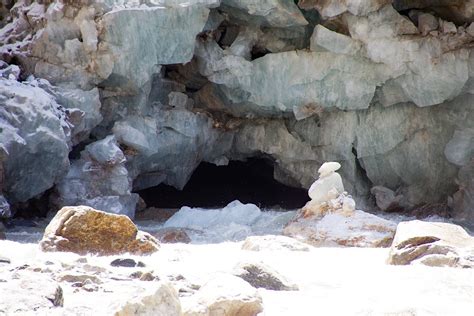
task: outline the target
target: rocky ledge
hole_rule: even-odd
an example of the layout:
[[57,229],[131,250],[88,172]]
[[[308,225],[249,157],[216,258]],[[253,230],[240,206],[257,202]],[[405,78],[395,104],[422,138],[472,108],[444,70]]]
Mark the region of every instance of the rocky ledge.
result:
[[[139,1],[50,1],[8,0],[0,4],[0,153],[0,216],[7,217],[24,210],[34,209],[36,214],[69,205],[86,205],[109,212],[133,216],[140,197],[132,192],[165,183],[181,189],[202,161],[223,165],[230,161],[258,157],[268,159],[275,166],[274,179],[291,186],[309,188],[322,161],[337,160],[343,165],[344,184],[363,207],[416,214],[422,212],[444,214],[469,227],[473,225],[474,116],[473,104],[474,52],[473,1],[417,1],[385,0],[291,1],[275,0],[260,2],[243,0]],[[42,208],[31,207],[41,200]]]

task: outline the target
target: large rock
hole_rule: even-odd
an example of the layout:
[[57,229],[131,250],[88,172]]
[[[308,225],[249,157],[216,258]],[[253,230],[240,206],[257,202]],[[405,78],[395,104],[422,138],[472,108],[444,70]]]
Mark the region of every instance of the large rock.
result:
[[122,121],[117,122],[113,128],[113,132],[119,142],[129,149],[127,154],[127,166],[132,178],[136,178],[135,185],[142,189],[158,185],[162,182],[182,189],[199,163],[204,160],[211,161],[222,156],[232,145],[232,135],[217,128],[211,118],[202,113],[196,113],[183,109],[162,110],[150,116],[131,116]]
[[54,86],[45,80],[38,80],[39,86],[50,94],[54,96],[57,102],[64,107],[66,112],[69,113],[70,121],[74,125],[71,131],[71,140],[74,145],[88,139],[91,132],[103,119],[101,112],[102,103],[101,102],[98,88],[93,88],[89,90],[85,90],[74,88],[70,88]]
[[298,5],[303,9],[307,10],[312,9],[316,9],[321,15],[324,19],[335,17],[344,13],[349,12],[354,15],[359,15],[363,16],[378,10],[382,7],[392,2],[392,0],[366,0],[362,1],[358,0],[299,0]]
[[249,23],[253,23],[269,27],[288,27],[306,25],[308,23],[299,9],[292,1],[280,0],[259,1],[247,0],[222,0],[223,10]]
[[184,316],[215,316],[219,315],[232,316],[254,316],[263,311],[262,299],[255,288],[240,278],[232,275],[222,274],[211,279],[201,287],[197,293],[191,298],[182,299]]
[[37,86],[39,82],[33,81],[21,83],[16,81],[0,78],[0,182],[4,183],[0,186],[3,190],[7,199],[11,203],[24,202],[42,193],[53,186],[67,170],[69,165],[68,157],[71,131],[72,125],[69,121],[68,113],[56,101],[54,97]]
[[0,42],[9,44],[3,46],[1,50],[7,57],[20,59],[27,70],[54,83],[90,88],[107,79],[105,86],[120,87],[132,90],[139,88],[151,79],[151,75],[159,70],[159,64],[183,63],[189,61],[193,54],[195,36],[202,30],[207,20],[209,11],[207,7],[215,5],[216,1],[194,1],[186,3],[170,3],[166,6],[150,1],[127,1],[117,3],[108,1],[76,3],[72,2],[50,1],[46,4],[26,1],[18,1],[13,11],[15,20],[0,31]]
[[43,238],[40,243],[41,248],[45,251],[61,251],[74,252],[80,254],[91,253],[101,255],[110,255],[123,253],[127,252],[139,255],[150,254],[157,251],[159,248],[157,241],[150,235],[139,230],[127,216],[111,214],[96,210],[89,207],[81,206],[75,207],[65,207],[60,210],[51,221],[45,230]]
[[438,0],[434,1],[428,0],[393,0],[393,6],[399,11],[413,9],[428,9],[432,10],[444,18],[451,20],[455,22],[460,25],[466,23],[472,22],[474,18],[474,0]]
[[388,263],[396,265],[421,264],[432,266],[442,266],[468,268],[474,268],[474,237],[470,236],[466,231],[459,226],[447,223],[432,223],[419,221],[402,222],[398,224],[396,233],[389,253]]
[[61,180],[57,185],[58,198],[57,203],[61,206],[85,205],[111,213],[127,215],[131,218],[134,217],[136,205],[138,201],[138,195],[131,193],[132,186],[132,182],[125,167],[126,160],[113,135],[102,139],[87,146],[81,153],[81,158],[73,162],[69,171]]
[[337,246],[360,247],[388,247],[391,243],[395,232],[396,224],[392,222],[359,210],[354,210],[355,205],[354,200],[342,193],[340,196],[324,203],[315,205],[310,202],[301,210],[292,221],[290,221],[284,229],[283,234],[315,246]]
[[[347,16],[346,18],[350,34],[353,39],[361,41],[364,45],[365,56],[375,63],[382,63],[390,68],[391,78],[384,83],[378,95],[378,100],[386,106],[404,102],[412,102],[419,106],[430,106],[442,103],[464,93],[463,89],[469,77],[469,52],[466,48],[471,39],[463,33],[441,37],[425,37],[417,35],[418,31],[412,22],[403,17],[389,5],[380,10],[372,13],[366,17]],[[409,37],[404,35],[414,35]]]
[[129,84],[140,87],[150,79],[152,74],[158,71],[155,65],[183,63],[190,61],[193,55],[195,37],[203,28],[207,20],[209,11],[206,7],[199,5],[184,5],[170,8],[156,7],[115,10],[105,14],[99,23],[100,35],[98,39],[101,43],[100,49],[110,52],[104,58],[97,61],[97,65],[107,65],[106,61],[113,60],[114,64],[110,66],[111,72],[107,82],[114,87],[123,83]]
[[113,307],[115,316],[178,316],[182,315],[181,310],[181,305],[179,300],[177,291],[169,284],[165,283],[160,283],[157,287],[157,289],[148,289],[138,293],[133,293],[133,297],[124,302],[119,302]]
[[[257,112],[269,113],[292,112],[294,107],[304,106],[311,103],[315,103],[325,108],[336,108],[346,110],[364,109],[368,108],[378,86],[390,78],[390,74],[387,67],[382,64],[375,64],[361,57],[323,52],[291,51],[279,53],[269,54],[250,63],[244,60],[223,69],[218,69],[209,79],[214,82],[225,86],[221,91],[231,103],[253,109]],[[232,66],[233,70],[229,71]]]

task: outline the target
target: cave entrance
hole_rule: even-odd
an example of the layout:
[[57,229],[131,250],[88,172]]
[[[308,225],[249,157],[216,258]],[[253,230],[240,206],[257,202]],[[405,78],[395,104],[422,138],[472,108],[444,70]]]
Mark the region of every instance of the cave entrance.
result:
[[273,166],[270,160],[253,158],[245,161],[232,161],[226,166],[218,166],[204,162],[199,165],[182,191],[164,184],[137,192],[144,200],[148,207],[167,208],[179,208],[183,206],[210,208],[218,208],[226,206],[230,201],[239,200],[243,203],[253,203],[261,208],[284,209],[294,209],[302,207],[309,199],[306,190],[287,186],[273,179]]

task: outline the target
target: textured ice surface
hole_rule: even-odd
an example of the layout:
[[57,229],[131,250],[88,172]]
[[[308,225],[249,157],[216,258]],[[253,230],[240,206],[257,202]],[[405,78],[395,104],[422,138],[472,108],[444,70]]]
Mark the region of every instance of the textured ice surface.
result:
[[164,227],[177,227],[189,229],[189,233],[193,243],[216,243],[226,241],[237,241],[245,239],[247,236],[271,234],[280,234],[285,224],[295,215],[295,211],[277,212],[279,211],[268,211],[262,212],[255,204],[244,204],[237,200],[230,203],[225,207],[221,209],[208,209],[183,207],[164,224]]

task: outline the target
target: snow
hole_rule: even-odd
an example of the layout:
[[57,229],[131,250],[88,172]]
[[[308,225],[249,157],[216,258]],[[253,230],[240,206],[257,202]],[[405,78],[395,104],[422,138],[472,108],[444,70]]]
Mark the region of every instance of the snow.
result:
[[283,212],[273,211],[263,211],[253,204],[244,204],[237,200],[230,203],[225,207],[221,209],[208,209],[183,207],[169,219],[165,222],[164,227],[177,227],[187,229],[191,239],[195,243],[215,243],[227,241],[239,241],[244,239],[249,236],[268,234],[280,234],[284,227],[294,216],[297,211],[287,211]]
[[[238,263],[251,260],[263,262],[285,276],[290,281],[298,285],[299,291],[281,292],[258,289],[263,299],[264,311],[260,316],[299,315],[426,315],[470,315],[474,303],[474,272],[468,269],[436,268],[421,266],[390,266],[385,263],[389,249],[351,248],[313,248],[305,252],[293,252],[282,250],[262,251],[258,252],[241,250],[242,242],[225,242],[225,243],[201,245],[171,244],[163,244],[161,250],[154,255],[142,257],[131,257],[144,262],[148,269],[154,269],[162,279],[166,280],[167,276],[181,274],[192,284],[203,284],[214,276],[220,273],[231,273]],[[79,256],[69,253],[42,253],[36,244],[21,244],[10,241],[0,241],[0,253],[9,257],[15,266],[28,262],[42,262],[47,261],[73,263]],[[73,288],[65,287],[66,309],[81,304],[89,306],[102,306],[108,304],[100,292],[88,296],[87,300],[82,300],[73,293]],[[108,264],[116,257],[101,257],[87,256],[91,265],[103,266],[112,271],[123,271]],[[114,300],[123,299],[131,293],[116,290],[114,294]],[[127,281],[129,287],[138,283],[148,286],[149,282]]]

